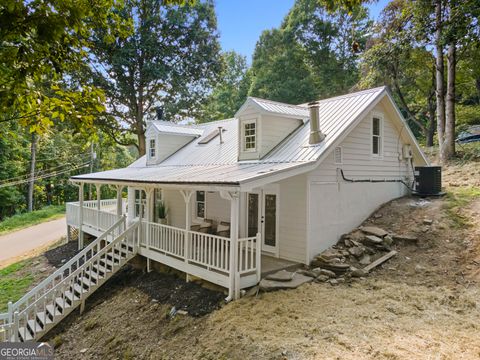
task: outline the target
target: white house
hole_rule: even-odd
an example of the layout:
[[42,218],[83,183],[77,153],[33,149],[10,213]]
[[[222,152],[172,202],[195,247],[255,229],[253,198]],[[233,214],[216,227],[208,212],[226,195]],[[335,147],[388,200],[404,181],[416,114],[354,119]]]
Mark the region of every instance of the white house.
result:
[[[66,306],[84,300],[82,293],[100,285],[101,276],[136,255],[145,256],[149,269],[152,261],[159,262],[185,272],[188,276],[196,276],[227,288],[229,292],[228,299],[238,298],[241,289],[258,283],[266,265],[278,261],[308,264],[315,255],[337,242],[340,236],[358,225],[383,203],[407,194],[413,181],[414,167],[429,164],[386,88],[381,87],[300,105],[293,105],[249,97],[232,119],[188,126],[162,121],[151,121],[146,130],[147,154],[126,168],[76,176],[70,179],[79,186],[80,202],[67,204],[67,222],[69,229],[78,229],[81,248],[85,232],[98,238],[83,251],[85,258],[90,248],[94,256],[78,268],[70,264],[69,286],[84,285],[82,291],[74,292],[59,307],[67,314]],[[83,201],[84,184],[116,186],[118,199]],[[162,203],[167,209],[166,221],[160,218]],[[128,201],[122,199],[123,189],[128,189]],[[14,305],[9,315],[21,307]]]
[[[136,222],[144,199],[143,219],[156,230],[147,244],[139,249],[139,254],[203,278],[203,271],[211,265],[210,260],[200,261],[201,271],[194,268],[195,261],[172,258],[180,253],[169,256],[160,243],[168,234],[161,231],[183,232],[187,230],[203,234],[205,245],[210,241],[219,241],[218,236],[230,244],[259,235],[262,255],[308,264],[316,254],[337,242],[340,236],[358,225],[381,204],[406,194],[413,179],[413,167],[428,164],[425,157],[385,87],[381,87],[319,101],[311,104],[293,105],[249,97],[233,118],[198,125],[184,126],[162,121],[151,121],[146,131],[147,154],[127,168],[71,177],[78,184],[92,183],[128,187],[128,223]],[[96,215],[89,224],[84,214],[82,231],[98,236],[110,223],[102,227],[95,223]],[[155,210],[161,200],[168,209],[167,224],[161,224]],[[256,276],[237,284],[237,289],[253,285],[260,278]],[[68,206],[69,226],[80,226],[73,218],[73,206]],[[227,279],[219,280],[206,275],[207,279],[230,288],[231,283]],[[375,180],[379,182],[350,182],[346,180]],[[261,270],[261,263],[251,265]],[[93,201],[88,212],[97,205]],[[183,264],[174,264],[177,259]]]

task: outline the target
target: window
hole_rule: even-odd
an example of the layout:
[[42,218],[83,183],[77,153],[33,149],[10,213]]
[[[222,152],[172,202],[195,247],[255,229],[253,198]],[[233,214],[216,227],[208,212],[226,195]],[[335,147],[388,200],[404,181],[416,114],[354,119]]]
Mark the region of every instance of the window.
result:
[[155,139],[150,139],[149,144],[149,152],[150,158],[154,158],[155,156]]
[[247,121],[243,123],[243,150],[246,151],[255,151],[256,149],[256,124],[255,120],[251,121]]
[[380,117],[373,117],[372,120],[372,155],[376,156],[380,156],[382,152],[382,122]]
[[206,218],[205,217],[205,191],[197,191],[196,194],[196,217],[202,219]]
[[337,164],[342,164],[343,160],[342,147],[335,147],[334,152],[334,163]]
[[[137,219],[140,215],[140,210],[142,210],[142,218],[145,218],[146,204],[146,195],[144,191],[140,190],[135,190],[135,207],[134,214]],[[139,205],[142,204],[142,206]]]

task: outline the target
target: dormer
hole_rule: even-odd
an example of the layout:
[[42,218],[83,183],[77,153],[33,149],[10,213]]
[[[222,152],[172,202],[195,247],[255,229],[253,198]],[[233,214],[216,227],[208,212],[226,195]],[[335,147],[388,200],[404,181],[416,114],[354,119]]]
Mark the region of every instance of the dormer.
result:
[[146,147],[147,165],[155,165],[160,163],[169,157],[189,143],[203,134],[203,130],[197,128],[184,126],[169,122],[156,120],[157,121],[151,121],[147,126],[145,135],[146,139]]
[[309,116],[309,111],[307,107],[288,104],[250,97],[248,97],[246,101],[237,112],[234,116],[238,119],[239,129],[239,160],[254,160],[263,158],[266,155],[289,135],[308,120]]

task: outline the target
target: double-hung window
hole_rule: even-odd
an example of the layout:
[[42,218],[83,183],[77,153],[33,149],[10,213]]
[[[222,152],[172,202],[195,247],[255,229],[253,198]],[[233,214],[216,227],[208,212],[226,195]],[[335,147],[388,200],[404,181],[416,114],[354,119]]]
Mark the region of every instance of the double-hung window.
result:
[[200,219],[204,219],[205,217],[205,191],[196,191],[196,206],[195,211],[196,217]]
[[155,158],[156,152],[156,146],[155,148],[156,143],[155,139],[150,139],[149,144],[149,152],[150,158]]
[[377,116],[373,116],[372,119],[372,155],[375,156],[381,156],[382,152],[382,126],[383,126],[381,117]]
[[244,121],[243,124],[243,150],[246,151],[255,151],[256,149],[256,122],[255,120],[251,120],[249,121]]

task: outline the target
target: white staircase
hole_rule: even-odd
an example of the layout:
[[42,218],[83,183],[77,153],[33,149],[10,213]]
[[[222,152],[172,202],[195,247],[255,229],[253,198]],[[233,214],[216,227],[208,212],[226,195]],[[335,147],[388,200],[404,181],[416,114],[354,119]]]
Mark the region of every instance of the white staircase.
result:
[[0,315],[0,341],[31,341],[38,340],[70,313],[79,306],[83,309],[86,299],[137,253],[139,242],[139,226],[138,221],[127,228],[125,217],[121,217],[118,221],[68,262],[15,303],[9,303],[8,312]]

